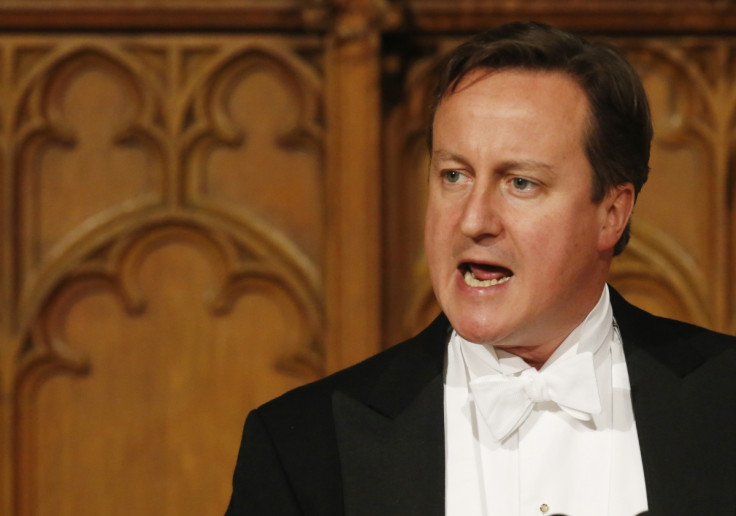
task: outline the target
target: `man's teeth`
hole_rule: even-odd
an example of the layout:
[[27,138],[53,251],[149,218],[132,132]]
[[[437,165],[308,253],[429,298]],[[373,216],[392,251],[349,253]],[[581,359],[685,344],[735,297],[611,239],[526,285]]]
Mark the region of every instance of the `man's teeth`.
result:
[[464,275],[464,280],[466,284],[472,287],[488,287],[504,283],[509,280],[512,276],[505,276],[501,278],[496,279],[484,280],[480,280],[475,277],[472,271],[467,270]]

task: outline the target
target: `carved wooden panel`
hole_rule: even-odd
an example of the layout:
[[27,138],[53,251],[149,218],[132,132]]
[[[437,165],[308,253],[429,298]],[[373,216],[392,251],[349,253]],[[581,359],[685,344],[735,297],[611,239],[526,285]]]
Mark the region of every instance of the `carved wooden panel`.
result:
[[733,39],[671,39],[620,42],[641,73],[651,100],[655,127],[655,135],[650,180],[643,190],[634,221],[632,247],[615,265],[612,281],[626,291],[629,297],[654,311],[727,332],[736,332],[736,297],[734,269],[733,209],[735,172],[733,166],[735,155],[733,118],[736,111],[736,91],[734,87],[736,43]]
[[518,20],[537,20],[572,29],[596,34],[614,30],[618,32],[653,32],[671,31],[700,32],[733,30],[736,25],[736,6],[732,0],[508,0],[471,0],[460,3],[447,2],[443,0],[408,0],[399,4],[409,26],[431,32],[451,31],[456,33],[481,31],[493,26]]
[[4,482],[13,487],[15,513],[24,515],[133,514],[209,514],[223,512],[230,490],[229,484],[245,411],[283,391],[325,374],[324,270],[327,191],[324,170],[322,43],[314,38],[181,37],[159,38],[16,37],[2,40],[2,85],[3,197],[15,252],[3,254],[13,271],[11,294],[17,311],[3,316],[15,331],[3,345],[5,359],[13,355],[16,366],[3,368],[3,380],[12,398],[11,424],[4,425],[16,459]]
[[[733,206],[736,194],[734,119],[736,112],[736,40],[704,38],[660,38],[614,39],[640,71],[651,101],[655,127],[650,177],[635,209],[632,240],[626,252],[615,260],[610,281],[632,301],[653,312],[736,334],[736,229]],[[426,324],[438,310],[427,275],[422,249],[423,216],[427,165],[424,135],[432,71],[440,56],[459,41],[452,38],[426,38],[388,48],[383,65],[392,74],[392,88],[404,88],[400,95],[389,89],[396,102],[391,105],[385,124],[386,173],[385,195],[389,207],[386,225],[386,260],[390,282],[385,295],[386,342],[408,337]]]
[[449,2],[445,0],[139,0],[132,2],[124,0],[4,0],[0,5],[0,28],[128,28],[241,29],[261,30],[265,27],[276,30],[311,30],[316,31],[351,30],[338,21],[344,11],[361,11],[374,26],[375,31],[400,30],[435,32],[476,32],[495,25],[521,19],[534,19],[582,31],[598,32],[614,30],[621,32],[651,31],[722,32],[736,29],[736,6],[732,0],[467,0],[460,2]]
[[324,30],[331,21],[331,15],[334,11],[329,0],[139,0],[133,2],[127,0],[3,0],[0,4],[0,28],[45,29],[51,28],[64,30],[85,28],[110,29],[150,28],[157,31],[163,28],[208,29],[215,27],[223,29],[280,30]]

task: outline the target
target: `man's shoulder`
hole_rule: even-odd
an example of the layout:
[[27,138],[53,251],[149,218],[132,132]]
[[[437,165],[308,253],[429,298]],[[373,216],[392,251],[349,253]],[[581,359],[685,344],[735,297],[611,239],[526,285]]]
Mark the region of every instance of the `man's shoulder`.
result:
[[267,417],[284,412],[311,412],[315,415],[314,411],[329,411],[333,393],[338,391],[359,399],[366,399],[382,388],[382,384],[406,381],[410,384],[424,382],[416,376],[428,376],[442,371],[445,345],[450,326],[445,316],[441,314],[426,328],[414,337],[390,347],[358,363],[318,380],[292,390],[266,403],[256,410]]
[[627,302],[619,293],[611,288],[611,298],[614,316],[619,326],[625,347],[631,345],[647,350],[654,354],[661,355],[692,351],[705,360],[716,357],[721,357],[725,353],[736,359],[736,336],[721,333],[693,324],[652,314]]
[[714,341],[729,345],[736,345],[736,336],[720,333],[695,324],[653,314],[628,302],[615,290],[611,288],[611,300],[615,318],[634,328],[641,333],[654,334],[666,334],[683,339],[698,341]]

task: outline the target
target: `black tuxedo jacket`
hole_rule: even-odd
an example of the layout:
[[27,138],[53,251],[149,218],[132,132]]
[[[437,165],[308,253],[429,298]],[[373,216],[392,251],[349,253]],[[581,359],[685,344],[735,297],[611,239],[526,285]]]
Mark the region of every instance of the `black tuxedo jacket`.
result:
[[[444,435],[443,364],[450,323],[441,315],[422,333],[355,366],[288,393],[249,413],[233,479],[233,493],[226,515],[276,516],[303,515],[439,516],[444,514]],[[631,305],[610,288],[614,314],[622,334],[651,515],[736,515],[736,338],[672,320],[655,317]]]

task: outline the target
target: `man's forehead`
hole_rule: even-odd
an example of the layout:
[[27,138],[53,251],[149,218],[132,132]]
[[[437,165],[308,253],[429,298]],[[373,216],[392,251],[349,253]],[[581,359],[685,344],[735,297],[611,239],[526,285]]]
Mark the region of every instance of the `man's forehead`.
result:
[[[565,109],[564,118],[570,122],[575,118],[574,109],[570,111],[569,107],[577,105],[581,111],[580,140],[584,145],[592,127],[592,113],[588,95],[581,85],[570,74],[557,70],[542,70],[511,67],[502,69],[480,68],[473,69],[459,79],[452,89],[448,89],[437,105],[432,121],[430,146],[432,157],[443,158],[444,156],[436,154],[435,149],[438,143],[435,138],[438,121],[449,104],[465,105],[502,95],[501,89],[514,93],[522,89],[529,92],[532,98],[547,98],[551,100],[546,107],[553,109],[559,108]],[[574,101],[567,108],[563,108],[564,97],[568,97]],[[501,102],[505,109],[509,109],[509,103],[519,99]],[[484,87],[486,83],[491,86]]]

